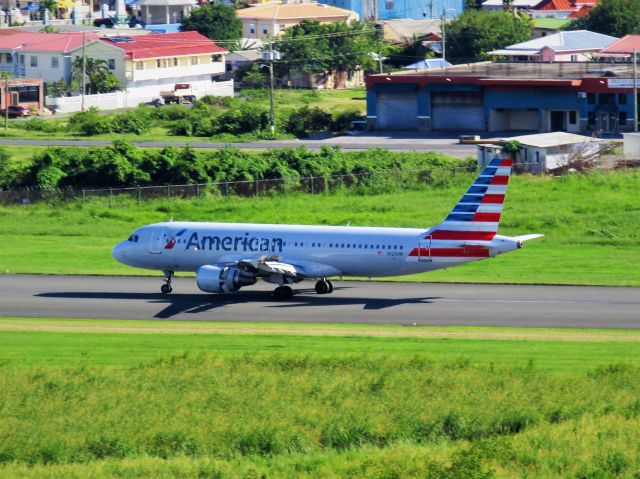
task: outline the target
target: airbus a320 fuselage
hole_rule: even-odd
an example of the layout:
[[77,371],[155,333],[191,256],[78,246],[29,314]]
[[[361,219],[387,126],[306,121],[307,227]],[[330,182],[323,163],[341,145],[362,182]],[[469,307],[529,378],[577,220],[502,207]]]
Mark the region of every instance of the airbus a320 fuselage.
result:
[[382,277],[405,275],[446,268],[491,257],[520,248],[525,240],[543,236],[538,234],[510,237],[498,235],[497,231],[512,165],[510,160],[495,159],[486,167],[444,221],[432,228],[398,228],[191,222],[169,222],[146,225],[135,230],[128,239],[117,244],[112,251],[115,259],[130,266],[163,271],[166,279],[161,288],[162,293],[170,293],[173,273],[181,271],[195,271],[197,285],[203,291],[211,293],[230,293],[255,283],[259,278],[277,285],[273,295],[278,299],[289,299],[293,293],[291,285],[306,279],[316,279],[316,293],[323,294],[333,293],[333,284],[329,278],[345,276]]

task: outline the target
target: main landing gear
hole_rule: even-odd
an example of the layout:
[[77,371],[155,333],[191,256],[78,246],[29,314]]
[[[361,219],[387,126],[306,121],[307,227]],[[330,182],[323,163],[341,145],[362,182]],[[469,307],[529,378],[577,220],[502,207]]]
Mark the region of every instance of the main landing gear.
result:
[[293,295],[293,291],[291,287],[286,285],[282,286],[280,286],[275,289],[273,293],[274,298],[277,300],[281,300],[290,299]]
[[161,293],[164,294],[168,294],[172,292],[172,288],[171,283],[174,272],[172,271],[164,271],[165,278],[165,282],[161,287]]
[[332,282],[323,278],[316,283],[315,287],[315,291],[319,294],[329,294],[333,292],[334,291],[334,287]]
[[[334,287],[333,283],[329,280],[323,278],[315,283],[315,291],[319,294],[329,294],[334,291]],[[273,292],[274,299],[279,300],[283,300],[290,299],[293,295],[293,291],[291,287],[287,285],[277,287]]]

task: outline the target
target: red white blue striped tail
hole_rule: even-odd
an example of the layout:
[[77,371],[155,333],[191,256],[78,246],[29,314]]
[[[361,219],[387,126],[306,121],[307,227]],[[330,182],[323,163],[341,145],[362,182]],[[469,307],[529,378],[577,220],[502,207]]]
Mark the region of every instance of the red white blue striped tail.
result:
[[496,235],[512,167],[512,159],[493,159],[484,169],[443,222],[429,230],[426,237],[435,240],[484,241],[491,241]]

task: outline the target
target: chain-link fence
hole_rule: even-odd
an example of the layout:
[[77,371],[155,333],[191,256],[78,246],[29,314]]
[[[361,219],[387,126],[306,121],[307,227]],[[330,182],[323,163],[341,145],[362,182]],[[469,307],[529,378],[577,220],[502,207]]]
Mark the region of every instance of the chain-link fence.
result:
[[[444,187],[464,182],[470,182],[478,171],[467,168],[448,168],[444,167],[419,170],[400,170],[381,172],[370,172],[317,176],[306,176],[291,178],[261,179],[229,182],[221,182],[178,185],[147,186],[97,189],[64,189],[46,190],[35,188],[0,190],[0,204],[27,204],[45,201],[89,200],[95,198],[103,198],[110,207],[125,203],[163,198],[194,198],[204,196],[234,196],[251,197],[298,192],[314,194],[328,193],[342,190],[346,191],[378,193],[420,187]],[[526,173],[544,173],[544,166],[540,163],[516,163],[513,168],[515,174]],[[639,166],[634,162],[617,162],[615,168],[631,168]],[[614,168],[607,164],[606,169]]]
[[446,186],[459,180],[470,178],[477,173],[466,168],[453,169],[443,168],[417,171],[394,171],[386,173],[375,173],[371,172],[320,176],[305,176],[293,178],[262,179],[228,182],[202,183],[197,184],[150,186],[94,189],[64,189],[46,190],[35,188],[12,189],[0,191],[0,203],[5,205],[14,204],[27,204],[44,201],[90,200],[97,197],[106,200],[109,206],[115,206],[123,200],[141,202],[149,199],[170,198],[194,198],[206,195],[219,196],[236,196],[251,197],[298,192],[314,194],[328,193],[343,190],[355,190],[381,192],[410,188],[422,185],[430,185],[436,187]]

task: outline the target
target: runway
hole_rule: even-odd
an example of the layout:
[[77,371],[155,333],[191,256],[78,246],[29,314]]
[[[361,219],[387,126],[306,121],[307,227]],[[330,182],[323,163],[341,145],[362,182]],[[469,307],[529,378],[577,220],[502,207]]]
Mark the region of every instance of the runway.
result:
[[0,275],[0,317],[21,317],[188,320],[202,321],[283,322],[425,325],[442,325],[640,329],[640,288],[456,284],[369,282],[335,281],[336,291],[330,295],[316,295],[311,281],[297,284],[292,300],[277,302],[271,296],[272,285],[261,282],[254,286],[229,295],[215,295],[199,292],[193,278],[175,278],[171,295],[160,295],[161,277],[144,277]]

